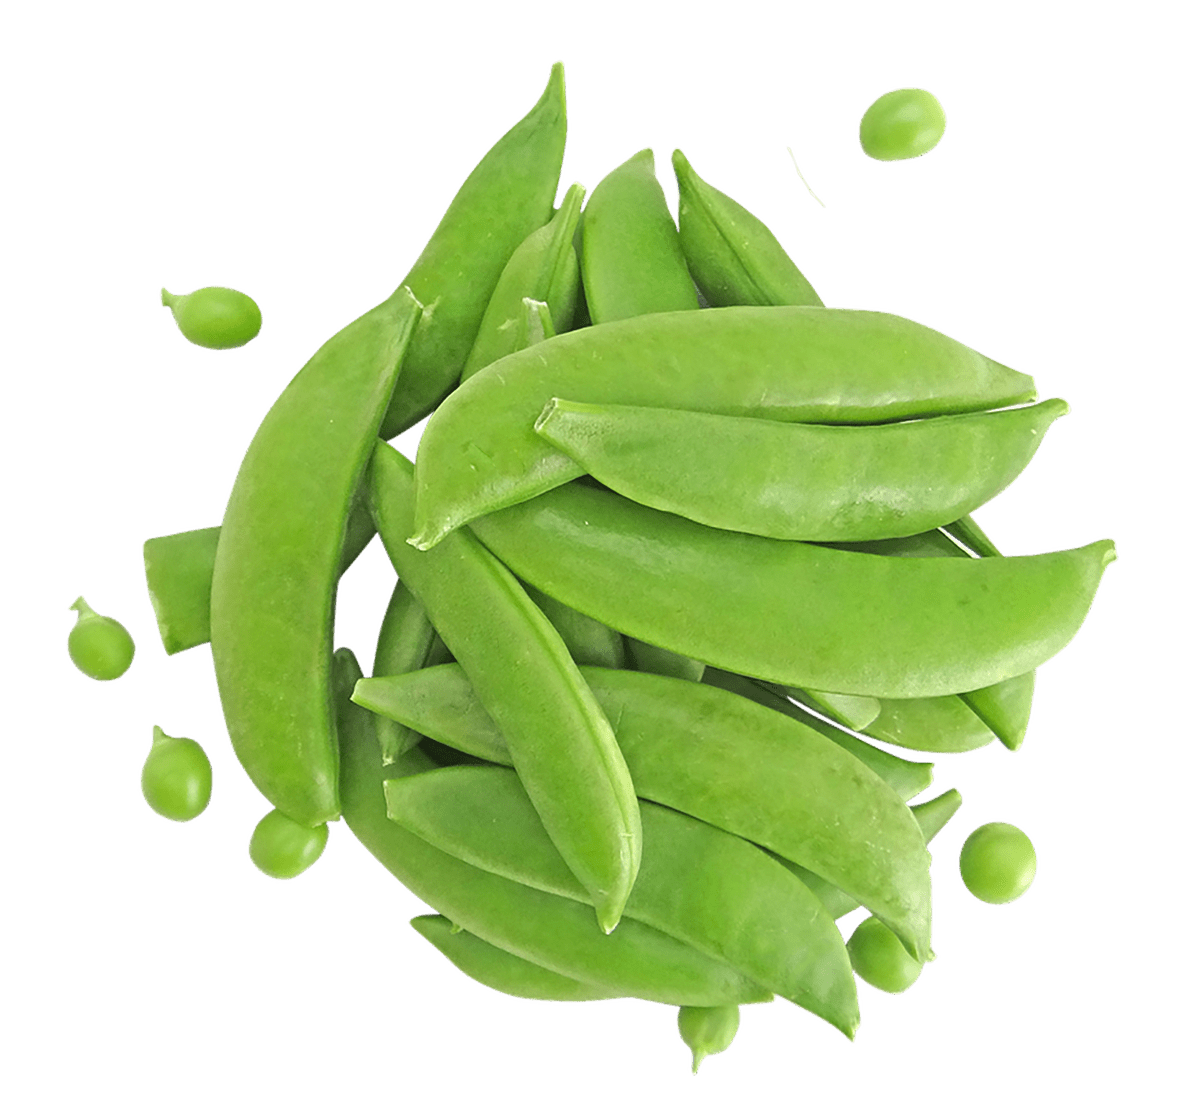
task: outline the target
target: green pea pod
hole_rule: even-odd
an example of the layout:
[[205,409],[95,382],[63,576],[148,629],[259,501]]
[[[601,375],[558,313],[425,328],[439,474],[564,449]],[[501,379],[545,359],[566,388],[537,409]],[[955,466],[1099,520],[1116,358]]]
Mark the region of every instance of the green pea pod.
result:
[[772,682],[850,694],[906,698],[965,692],[1028,672],[1063,648],[1080,627],[1115,550],[1111,539],[1056,553],[996,559],[891,558],[714,529],[637,504],[614,494],[571,482],[553,493],[475,520],[471,528],[484,544],[522,579],[621,632],[731,671]]
[[639,671],[699,682],[705,672],[705,665],[695,659],[630,638],[626,636],[624,640],[631,666]]
[[[756,847],[715,827],[661,806],[641,804],[645,843],[642,867],[626,908],[626,918],[649,925],[733,966],[771,990],[823,1018],[852,1039],[859,1017],[852,972],[839,931],[816,897]],[[586,902],[587,894],[562,863],[513,771],[495,767],[456,767],[384,783],[389,817],[431,844],[475,866],[542,891]]]
[[[793,687],[781,688],[783,692],[814,711],[860,733],[879,716],[881,709],[879,700],[871,697],[850,695]],[[768,684],[769,689],[774,689],[773,685]]]
[[637,502],[710,526],[781,539],[844,541],[892,538],[928,531],[972,511],[1004,490],[1030,462],[1050,424],[1068,410],[1061,398],[1005,411],[954,415],[853,429],[646,407],[574,402],[552,397],[534,423],[535,431],[604,485]]
[[[642,672],[584,668],[582,675],[611,720],[639,797],[677,810],[782,854],[852,893],[896,929],[915,953],[927,951],[929,928],[929,858],[918,830],[902,799],[861,761],[804,725],[742,697],[711,686]],[[418,732],[494,762],[512,765],[502,737],[479,697],[473,699],[466,673],[453,665],[404,676],[363,680],[355,689],[354,702],[413,726]]]
[[[417,670],[426,665],[433,645],[434,630],[422,606],[401,581],[397,579],[380,628],[373,665],[373,675],[397,675]],[[390,764],[419,742],[421,737],[410,728],[383,716],[376,718],[376,731],[384,763]]]
[[[881,701],[881,715],[869,725],[859,731],[875,739],[904,748],[933,753],[964,753],[995,742],[996,736],[958,695],[906,699],[888,699]],[[1019,680],[1031,680],[1033,672],[1015,678]]]
[[982,530],[972,516],[968,515],[956,520],[945,528],[946,533],[952,536],[980,557],[998,557],[1002,554]]
[[561,207],[549,222],[536,230],[514,251],[503,271],[489,302],[474,343],[463,367],[461,378],[464,382],[482,368],[528,344],[524,299],[529,298],[545,302],[555,329],[566,330],[574,312],[579,286],[578,260],[571,242],[579,219],[584,192],[583,186],[576,184],[570,187]]
[[561,637],[508,570],[465,529],[446,539],[437,553],[423,554],[405,543],[413,528],[413,468],[404,456],[380,441],[370,468],[371,512],[397,574],[418,600],[478,692],[481,701],[500,726],[526,790],[565,862],[593,897],[600,926],[607,932],[615,928],[637,873],[641,848],[640,825],[635,792],[609,723],[583,679]]
[[527,297],[522,300],[525,316],[524,337],[521,345],[515,347],[514,351],[534,345],[556,335],[551,312],[546,302]]
[[409,342],[423,308],[404,287],[328,340],[290,383],[266,415],[249,446],[234,483],[218,541],[212,578],[211,643],[222,707],[235,752],[254,783],[277,810],[297,822],[311,827],[338,817],[336,741],[329,693],[335,587],[352,503]]
[[426,550],[448,531],[479,516],[535,496],[582,474],[581,467],[530,428],[550,398],[693,411],[815,424],[869,424],[1006,406],[1033,398],[1032,380],[916,323],[886,314],[805,307],[734,307],[644,315],[567,333],[509,356],[448,398],[426,425],[418,449],[418,504],[416,545]]
[[647,147],[613,170],[597,185],[582,214],[580,262],[584,291],[592,323],[599,324],[649,313],[698,309],[698,300],[665,197],[655,176],[653,152]]
[[744,207],[700,178],[679,149],[671,155],[679,189],[679,236],[691,275],[710,305],[717,307],[740,305],[792,305],[823,306],[820,298],[768,228]]
[[731,1045],[738,1029],[740,1018],[739,1008],[735,1006],[718,1007],[680,1007],[677,1022],[681,1038],[693,1053],[692,1073],[697,1073],[701,1062],[710,1055],[721,1053]]
[[[530,586],[523,586],[530,598],[544,614],[561,637],[576,664],[615,668],[623,668],[625,664],[625,646],[621,635],[604,625],[559,602]],[[378,672],[374,675],[400,674]]]

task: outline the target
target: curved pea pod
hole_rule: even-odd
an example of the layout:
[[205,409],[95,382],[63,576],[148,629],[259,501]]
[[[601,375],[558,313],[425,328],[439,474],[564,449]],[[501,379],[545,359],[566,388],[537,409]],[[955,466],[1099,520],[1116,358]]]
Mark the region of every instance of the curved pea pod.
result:
[[560,175],[566,136],[566,109],[562,64],[554,64],[545,90],[533,109],[489,150],[460,188],[404,282],[428,308],[414,338],[412,350],[379,432],[385,438],[393,437],[424,417],[456,385],[504,266],[521,242],[550,219]]
[[1035,394],[1031,378],[990,360],[927,327],[887,314],[806,307],[732,307],[643,315],[566,333],[499,361],[447,399],[427,423],[418,448],[417,546],[426,550],[450,530],[481,515],[533,497],[582,474],[581,467],[530,428],[550,398],[821,424],[872,424],[943,414],[971,412],[1028,401]]
[[[374,675],[397,675],[417,670],[427,664],[435,635],[433,628],[422,606],[401,581],[397,580],[381,623],[372,670]],[[384,764],[394,763],[421,739],[411,728],[379,715],[376,719],[376,731]]]
[[856,428],[783,422],[671,409],[573,402],[553,397],[535,421],[534,430],[604,485],[643,505],[681,515],[704,525],[775,538],[814,541],[850,541],[900,537],[930,530],[973,511],[1005,489],[1029,463],[1050,424],[1068,410],[1061,398],[1005,411],[965,414]]
[[[713,826],[663,807],[643,802],[644,862],[626,908],[628,918],[651,926],[733,966],[753,980],[826,1020],[852,1039],[859,1018],[856,992],[842,936],[818,899],[758,848]],[[384,783],[389,817],[433,845],[477,867],[552,894],[586,902],[587,894],[563,865],[513,771],[495,767],[455,767]]]
[[765,224],[737,202],[702,179],[679,149],[673,151],[672,160],[679,189],[679,236],[689,271],[709,304],[716,307],[743,305],[780,305],[821,306],[823,302]]
[[334,596],[350,510],[411,336],[423,309],[404,287],[328,340],[299,372],[270,409],[249,445],[233,487],[217,544],[211,592],[211,644],[221,703],[235,752],[251,779],[275,808],[297,823],[313,826],[338,817],[336,741],[330,696]]
[[471,529],[520,578],[621,632],[739,674],[783,684],[878,697],[910,698],[966,692],[1027,672],[1061,650],[1080,627],[1115,550],[1111,539],[1057,553],[994,559],[892,558],[712,529],[674,515],[641,506],[617,495],[571,482],[549,495],[476,519]]
[[382,540],[399,578],[420,602],[433,625],[478,692],[483,705],[501,728],[518,772],[550,836],[570,868],[592,895],[602,930],[613,930],[637,873],[641,847],[640,821],[631,778],[607,720],[560,636],[512,574],[465,528],[448,537],[436,552],[422,553],[405,543],[413,527],[413,467],[403,455],[379,441],[369,474],[371,509]]
[[528,344],[524,300],[528,298],[545,302],[555,330],[566,330],[574,313],[580,280],[578,261],[572,242],[580,214],[584,191],[582,186],[575,184],[568,189],[562,205],[549,222],[536,230],[513,252],[497,283],[462,371],[464,382],[482,368]]
[[[930,921],[928,855],[912,816],[901,798],[863,763],[814,730],[740,696],[708,685],[640,672],[585,668],[582,674],[612,722],[639,797],[670,807],[772,850],[822,876],[853,894],[893,927],[915,954],[927,951]],[[460,668],[444,666],[405,676],[362,680],[355,689],[353,701],[411,725],[422,734],[489,761],[512,765],[502,738]]]

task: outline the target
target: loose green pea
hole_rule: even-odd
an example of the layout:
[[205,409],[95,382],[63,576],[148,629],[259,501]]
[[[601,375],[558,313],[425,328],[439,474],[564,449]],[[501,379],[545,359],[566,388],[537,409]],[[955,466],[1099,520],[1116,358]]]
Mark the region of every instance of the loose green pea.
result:
[[291,879],[305,871],[321,856],[328,839],[328,824],[321,823],[315,827],[305,827],[276,810],[272,810],[262,818],[254,830],[250,842],[250,856],[255,865],[268,876],[279,879]]
[[697,1007],[689,1006],[679,1007],[678,1024],[680,1036],[693,1053],[693,1073],[697,1073],[701,1062],[708,1056],[722,1052],[730,1046],[739,1027],[740,1014],[738,1005],[724,1005],[711,1007]]
[[163,305],[170,307],[179,329],[188,340],[202,347],[213,349],[225,349],[239,347],[251,341],[260,331],[262,320],[260,309],[253,299],[237,290],[221,287],[206,287],[185,295],[176,296],[163,289],[161,295]]
[[879,989],[891,993],[900,993],[908,989],[920,975],[922,964],[909,955],[896,935],[879,919],[871,917],[864,920],[856,929],[846,944],[851,963],[856,974],[866,982]]
[[211,795],[212,771],[210,763],[202,747],[192,739],[170,737],[155,725],[151,751],[143,767],[141,781],[143,795],[152,809],[166,818],[181,822],[193,819],[207,808]]
[[946,122],[944,111],[936,98],[928,92],[920,89],[903,89],[890,92],[877,99],[864,113],[860,126],[860,143],[865,153],[874,159],[885,161],[915,158],[933,149],[944,134]]
[[982,901],[995,904],[1011,902],[1026,892],[1033,882],[1036,871],[1036,854],[1032,843],[1026,834],[1015,826],[1000,821],[981,826],[968,837],[963,846],[960,858],[960,873],[969,891]]
[[80,596],[69,608],[78,612],[77,620],[68,637],[68,650],[72,661],[79,670],[93,679],[110,680],[118,678],[130,667],[134,654],[134,642],[125,627],[115,619],[98,615]]

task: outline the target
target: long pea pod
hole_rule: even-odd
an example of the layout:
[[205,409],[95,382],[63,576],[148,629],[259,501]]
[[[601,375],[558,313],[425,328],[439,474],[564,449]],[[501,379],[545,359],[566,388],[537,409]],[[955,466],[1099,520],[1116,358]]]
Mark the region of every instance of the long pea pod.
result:
[[554,64],[545,90],[535,106],[489,150],[459,189],[420,256],[403,281],[428,308],[413,340],[412,351],[379,430],[385,440],[405,430],[429,413],[456,384],[499,278],[513,251],[535,230],[549,221],[560,176],[566,137],[566,111],[562,64]]
[[[422,606],[401,581],[397,580],[381,623],[372,670],[373,675],[397,675],[417,670],[427,665],[433,646],[435,632]],[[420,741],[420,736],[410,728],[383,716],[376,716],[376,731],[384,763],[391,764]]]
[[350,511],[408,344],[422,312],[421,303],[404,287],[328,340],[290,382],[263,419],[245,454],[232,490],[217,543],[211,590],[211,645],[222,708],[236,755],[253,782],[278,811],[300,824],[314,826],[338,817],[337,749],[330,690],[334,597]]
[[580,466],[530,428],[550,398],[686,410],[817,424],[868,424],[1002,407],[1033,398],[1033,381],[926,327],[889,314],[806,307],[733,307],[643,315],[565,333],[499,361],[447,398],[427,424],[418,448],[417,546],[427,550],[448,531],[479,516],[535,496],[582,474]]
[[640,819],[630,776],[608,722],[557,632],[509,571],[464,528],[447,538],[436,552],[420,552],[406,544],[413,528],[413,467],[403,455],[379,441],[369,472],[371,513],[398,576],[421,603],[433,625],[475,687],[484,706],[500,727],[526,789],[563,859],[592,896],[601,927],[607,932],[615,928],[637,873],[641,849]]

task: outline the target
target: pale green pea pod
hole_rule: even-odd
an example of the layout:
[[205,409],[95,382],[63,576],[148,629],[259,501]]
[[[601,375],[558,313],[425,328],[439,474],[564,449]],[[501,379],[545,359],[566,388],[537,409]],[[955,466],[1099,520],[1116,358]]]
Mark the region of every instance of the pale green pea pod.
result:
[[576,183],[570,187],[561,206],[550,222],[535,230],[513,253],[502,273],[485,312],[474,343],[463,367],[461,378],[464,382],[482,368],[528,344],[528,330],[524,299],[529,298],[546,303],[555,331],[565,330],[573,316],[580,283],[578,262],[572,242],[585,190]]
[[[758,848],[722,830],[670,809],[642,802],[644,846],[640,875],[626,906],[626,916],[677,938],[827,1021],[852,1039],[859,1020],[856,992],[841,934],[817,898]],[[588,895],[562,862],[513,771],[495,767],[456,767],[384,783],[389,817],[430,844],[474,866],[548,893],[586,902]]]
[[690,273],[709,304],[718,307],[737,305],[822,305],[820,298],[768,228],[744,207],[700,178],[679,149],[671,156],[679,188],[679,236]]
[[597,185],[583,212],[581,238],[581,271],[585,296],[592,321],[595,325],[648,313],[698,309],[698,300],[666,201],[655,175],[653,152],[646,148],[612,171]]

